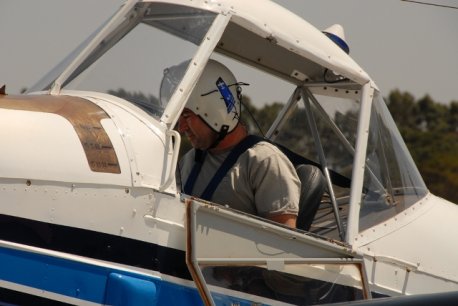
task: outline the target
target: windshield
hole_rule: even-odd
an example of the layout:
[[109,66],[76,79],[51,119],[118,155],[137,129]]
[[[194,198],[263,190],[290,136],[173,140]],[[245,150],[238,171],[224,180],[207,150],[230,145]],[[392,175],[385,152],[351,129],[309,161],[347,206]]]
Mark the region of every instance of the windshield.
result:
[[91,50],[84,60],[76,66],[71,74],[62,81],[62,89],[68,89],[102,92],[108,93],[127,100],[139,106],[151,114],[159,118],[162,114],[165,105],[159,99],[160,84],[165,70],[169,67],[192,57],[205,34],[215,18],[216,14],[176,5],[157,3],[138,3],[113,22],[102,26],[108,27],[100,33],[105,33],[100,42],[94,33],[55,68],[31,88],[30,92],[50,89],[53,83],[76,58],[79,53],[86,48]]
[[382,97],[377,93],[374,98],[372,108],[371,121],[366,160],[366,165],[365,184],[366,191],[364,195],[360,213],[360,232],[370,227],[388,219],[403,211],[425,196],[427,192],[427,188],[409,153],[407,148],[390,114]]

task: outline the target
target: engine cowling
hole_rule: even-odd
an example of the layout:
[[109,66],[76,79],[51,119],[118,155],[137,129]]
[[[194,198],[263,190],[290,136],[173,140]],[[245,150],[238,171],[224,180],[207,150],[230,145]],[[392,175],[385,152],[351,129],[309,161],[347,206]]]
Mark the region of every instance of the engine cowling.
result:
[[[96,93],[92,96],[52,95],[0,95],[0,141],[2,149],[0,156],[0,177],[44,180],[80,183],[91,183],[130,186],[140,186],[158,189],[164,182],[164,178],[170,166],[170,161],[167,157],[165,127],[135,106],[119,98],[108,95]],[[175,184],[170,184],[169,192],[175,192]]]

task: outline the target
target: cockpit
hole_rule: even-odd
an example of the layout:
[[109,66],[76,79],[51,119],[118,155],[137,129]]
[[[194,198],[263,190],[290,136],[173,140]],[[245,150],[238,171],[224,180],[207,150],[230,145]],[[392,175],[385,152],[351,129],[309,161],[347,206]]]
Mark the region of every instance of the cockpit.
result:
[[[183,102],[198,77],[204,62],[209,58],[217,59],[233,69],[241,80],[249,84],[243,88],[245,102],[243,114],[251,133],[270,139],[320,166],[327,179],[328,188],[310,231],[324,236],[350,242],[355,235],[398,214],[425,196],[428,191],[387,109],[382,95],[364,71],[331,40],[322,42],[322,34],[299,18],[291,17],[290,27],[302,27],[311,41],[306,41],[301,37],[291,37],[274,22],[270,25],[257,23],[241,13],[232,15],[231,9],[208,6],[206,10],[166,3],[128,2],[116,13],[117,17],[106,23],[33,87],[28,92],[45,91],[56,94],[62,90],[77,90],[105,92],[129,101],[163,124],[172,129],[183,106]],[[189,58],[193,58],[176,91],[167,102],[160,98],[161,81],[165,69]],[[278,14],[287,14],[278,6]]]

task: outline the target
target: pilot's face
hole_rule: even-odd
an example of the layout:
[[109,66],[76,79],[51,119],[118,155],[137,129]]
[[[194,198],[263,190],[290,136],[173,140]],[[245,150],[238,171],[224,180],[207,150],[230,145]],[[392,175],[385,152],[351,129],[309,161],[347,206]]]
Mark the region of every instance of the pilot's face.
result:
[[206,150],[216,141],[217,137],[217,133],[212,130],[202,119],[189,109],[185,108],[179,118],[178,123],[178,131],[181,133],[186,135],[194,148],[202,150]]

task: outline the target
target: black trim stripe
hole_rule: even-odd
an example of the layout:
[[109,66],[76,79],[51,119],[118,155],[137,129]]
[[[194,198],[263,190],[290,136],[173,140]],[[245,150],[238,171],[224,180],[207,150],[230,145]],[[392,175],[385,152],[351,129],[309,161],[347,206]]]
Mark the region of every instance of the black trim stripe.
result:
[[76,228],[6,215],[0,214],[0,239],[16,243],[28,245],[92,258],[151,270],[177,277],[192,280],[191,276],[187,268],[185,261],[185,252],[151,243],[89,230]]
[[32,305],[37,306],[67,306],[75,304],[70,304],[49,299],[16,291],[3,288],[0,287],[0,306],[8,306],[12,305],[23,306],[28,306]]

